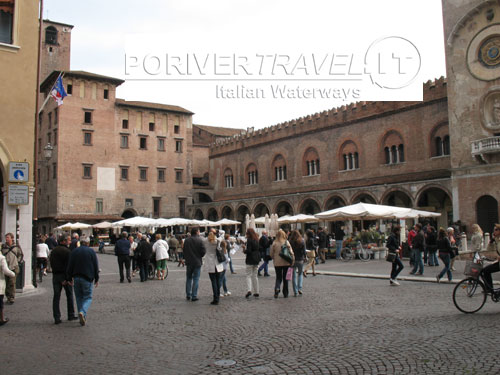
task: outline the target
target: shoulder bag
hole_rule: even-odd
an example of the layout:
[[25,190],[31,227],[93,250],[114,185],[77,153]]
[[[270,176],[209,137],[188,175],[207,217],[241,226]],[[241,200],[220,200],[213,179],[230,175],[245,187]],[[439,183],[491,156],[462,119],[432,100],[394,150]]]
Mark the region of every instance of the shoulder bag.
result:
[[396,259],[397,258],[397,254],[392,252],[389,252],[387,256],[386,257],[386,261],[393,263]]
[[286,242],[281,246],[281,249],[279,255],[282,258],[286,261],[291,264],[293,259],[290,252]]
[[220,242],[217,242],[216,252],[216,256],[218,263],[222,263],[226,261],[225,256],[223,252],[223,251],[220,246]]

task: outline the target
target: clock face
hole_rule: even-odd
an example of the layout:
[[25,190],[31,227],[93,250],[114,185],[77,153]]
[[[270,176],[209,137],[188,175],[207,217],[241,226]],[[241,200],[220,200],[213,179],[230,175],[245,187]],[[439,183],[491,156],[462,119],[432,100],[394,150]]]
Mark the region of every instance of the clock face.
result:
[[482,42],[479,48],[478,55],[478,59],[482,65],[488,68],[493,68],[497,67],[500,63],[500,35],[494,35]]
[[467,65],[470,73],[477,79],[485,81],[491,81],[500,78],[500,24],[494,24],[483,29],[473,36],[467,50]]

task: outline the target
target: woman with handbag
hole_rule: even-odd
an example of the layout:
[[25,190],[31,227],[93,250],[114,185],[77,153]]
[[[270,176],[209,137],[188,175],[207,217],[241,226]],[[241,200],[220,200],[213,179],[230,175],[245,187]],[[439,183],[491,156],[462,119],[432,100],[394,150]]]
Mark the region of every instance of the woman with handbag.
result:
[[451,265],[451,261],[452,257],[455,257],[453,247],[452,249],[451,243],[446,231],[442,228],[440,228],[438,234],[437,244],[437,248],[439,252],[439,256],[444,263],[444,267],[442,271],[436,276],[436,280],[439,284],[441,278],[444,276],[445,272],[446,273],[450,282],[452,279]]
[[254,297],[259,297],[259,287],[257,275],[259,262],[260,262],[260,254],[258,241],[259,239],[257,234],[254,229],[248,228],[246,232],[246,244],[242,244],[243,252],[246,256],[245,262],[246,266],[246,279],[248,292],[244,297],[249,298],[253,292]]
[[293,230],[290,237],[290,242],[295,258],[293,267],[292,283],[295,297],[298,294],[302,295],[303,277],[303,265],[306,258],[306,253],[305,242],[303,238],[298,230]]
[[392,262],[392,267],[390,277],[390,286],[400,286],[399,282],[397,281],[397,277],[404,267],[404,266],[400,258],[401,249],[400,242],[400,229],[398,226],[394,226],[390,235],[387,241],[386,247],[388,248],[388,252],[387,261]]
[[286,299],[288,296],[288,281],[286,278],[288,268],[294,264],[294,254],[291,246],[284,231],[280,229],[277,233],[276,238],[273,242],[270,253],[275,269],[276,277],[274,298],[278,298],[282,282],[283,282],[283,295]]
[[483,243],[483,232],[479,225],[477,224],[473,224],[472,227],[472,234],[473,232],[471,239],[471,250],[478,253],[482,251]]
[[314,240],[314,234],[310,229],[306,231],[306,243],[305,241],[306,249],[306,254],[308,262],[306,266],[304,267],[303,276],[307,278],[307,272],[310,267],[312,267],[312,272],[313,276],[316,276],[315,269],[315,262],[316,254]]
[[208,271],[212,286],[213,294],[213,299],[211,303],[213,305],[218,305],[219,303],[220,295],[221,279],[220,279],[222,271],[224,270],[223,264],[218,261],[216,252],[218,245],[214,230],[213,229],[209,231],[208,238],[204,239],[205,243],[206,253],[204,259],[204,265]]

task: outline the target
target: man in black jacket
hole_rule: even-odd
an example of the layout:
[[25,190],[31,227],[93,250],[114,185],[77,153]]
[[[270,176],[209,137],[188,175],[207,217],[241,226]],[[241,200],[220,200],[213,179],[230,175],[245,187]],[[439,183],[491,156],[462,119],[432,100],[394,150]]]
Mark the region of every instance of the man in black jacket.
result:
[[425,246],[425,239],[424,234],[422,230],[422,226],[420,223],[416,223],[414,227],[416,234],[412,241],[412,247],[414,254],[414,266],[410,274],[423,275],[424,269],[424,265],[422,257]]
[[148,278],[149,265],[152,254],[152,246],[147,240],[145,235],[142,235],[140,240],[135,251],[140,272],[140,282],[146,282]]
[[70,254],[67,271],[67,275],[69,280],[73,279],[74,290],[80,323],[82,326],[86,324],[87,311],[91,304],[93,291],[93,286],[97,287],[99,279],[99,270],[97,257],[94,250],[88,246],[89,244],[87,237],[80,240],[81,246],[73,250]]
[[202,263],[202,259],[206,253],[206,249],[203,241],[199,235],[199,228],[191,228],[191,236],[185,239],[183,251],[186,267],[186,299],[194,302],[198,300],[197,295]]
[[258,272],[258,276],[261,276],[261,271],[264,270],[264,276],[271,276],[268,272],[268,264],[269,260],[268,258],[270,251],[269,246],[270,248],[270,241],[267,235],[267,231],[264,230],[259,240],[259,249],[260,255],[263,260],[263,264],[259,267]]
[[325,263],[326,259],[327,243],[328,238],[325,231],[323,227],[319,227],[318,232],[318,240],[319,254],[321,261],[321,263]]
[[67,312],[69,321],[78,319],[75,315],[73,297],[73,288],[68,281],[66,273],[68,263],[71,252],[68,247],[68,234],[64,234],[59,237],[59,244],[51,252],[49,257],[52,268],[53,277],[52,280],[54,294],[53,297],[53,316],[56,324],[61,324],[60,300],[62,288],[64,288],[67,300]]
[[119,269],[120,279],[120,283],[124,283],[124,274],[123,267],[125,267],[127,279],[129,283],[131,282],[130,267],[130,249],[131,245],[128,239],[128,234],[125,230],[121,234],[121,238],[116,242],[114,252],[117,257]]

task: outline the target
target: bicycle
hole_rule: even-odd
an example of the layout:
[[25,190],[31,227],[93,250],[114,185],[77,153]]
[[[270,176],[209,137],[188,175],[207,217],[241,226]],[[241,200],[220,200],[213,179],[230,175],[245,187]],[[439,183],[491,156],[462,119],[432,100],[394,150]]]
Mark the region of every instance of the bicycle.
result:
[[363,261],[370,261],[373,251],[366,247],[364,247],[360,241],[357,241],[355,245],[351,244],[348,245],[341,250],[341,257],[343,261],[349,261],[356,258],[356,256]]
[[477,253],[476,253],[472,261],[467,261],[464,273],[468,277],[460,281],[455,287],[453,291],[453,301],[456,308],[463,313],[471,314],[480,310],[484,305],[488,296],[490,296],[493,302],[500,302],[500,288],[494,288],[490,290],[485,286],[485,281],[483,275],[483,265],[484,261],[493,261],[485,257],[479,257]]

